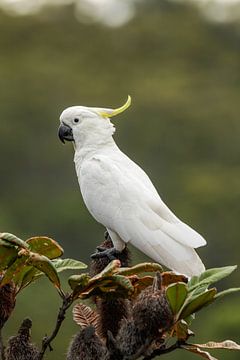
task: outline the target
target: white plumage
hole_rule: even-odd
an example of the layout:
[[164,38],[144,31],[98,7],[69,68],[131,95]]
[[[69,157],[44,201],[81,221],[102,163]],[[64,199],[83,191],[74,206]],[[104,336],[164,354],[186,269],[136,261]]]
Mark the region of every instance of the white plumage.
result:
[[75,140],[75,154],[74,159],[81,192],[85,203],[89,211],[95,219],[106,227],[116,249],[121,251],[127,242],[132,244],[154,260],[177,272],[191,276],[200,274],[205,269],[201,260],[194,249],[207,244],[202,236],[178,219],[163,202],[149,178],[144,171],[118,148],[112,137],[115,129],[109,118],[125,110],[130,104],[130,97],[127,103],[121,108],[114,110],[110,109],[90,108],[79,106],[70,107],[63,111],[60,118],[61,140]]

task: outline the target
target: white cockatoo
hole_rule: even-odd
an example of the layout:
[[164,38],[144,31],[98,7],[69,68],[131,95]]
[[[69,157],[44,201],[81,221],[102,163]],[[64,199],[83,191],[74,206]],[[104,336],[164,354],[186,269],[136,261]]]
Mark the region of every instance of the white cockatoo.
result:
[[206,244],[204,238],[194,230],[177,218],[161,199],[150,179],[142,169],[119,149],[113,138],[115,128],[109,118],[119,114],[130,106],[131,100],[129,95],[127,102],[120,108],[114,109],[78,106],[73,106],[64,110],[60,117],[59,138],[63,141],[73,141],[75,151],[74,160],[78,179],[83,199],[90,213],[97,221],[105,226],[112,240],[114,247],[101,252],[98,256],[107,256],[111,258],[118,252],[122,251],[127,243],[132,244],[154,260],[179,273],[189,276],[198,275],[205,270],[204,265],[194,249]]

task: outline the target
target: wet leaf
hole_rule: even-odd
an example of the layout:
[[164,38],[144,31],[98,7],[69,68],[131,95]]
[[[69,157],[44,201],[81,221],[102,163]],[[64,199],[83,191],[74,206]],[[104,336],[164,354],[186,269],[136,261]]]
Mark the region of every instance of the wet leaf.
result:
[[123,268],[125,267],[120,268],[118,272],[121,275],[126,275],[124,276],[139,274],[139,273],[150,272],[162,271],[162,268],[160,264],[154,263],[144,263],[136,265],[132,267]]
[[236,350],[240,350],[240,345],[235,342],[231,340],[226,340],[222,342],[209,342],[205,344],[193,344],[193,346],[200,347],[200,348],[215,349],[221,349]]
[[59,257],[63,255],[63,250],[59,244],[54,240],[48,237],[42,236],[40,237],[34,237],[30,238],[25,242],[29,245],[29,249],[33,252],[35,252],[48,257],[50,259],[54,259]]
[[203,293],[198,296],[193,300],[187,303],[184,307],[179,316],[179,319],[184,319],[188,317],[190,315],[198,311],[204,307],[210,304],[214,301],[214,297],[216,294],[216,289],[214,288],[211,289]]
[[25,241],[22,240],[14,235],[10,233],[0,233],[0,239],[2,239],[11,244],[17,246],[21,248],[28,249],[28,246]]
[[183,305],[187,297],[188,292],[186,283],[179,282],[178,283],[172,284],[167,287],[166,292],[166,296],[173,312],[173,314],[177,314]]
[[57,260],[52,260],[52,263],[57,271],[57,272],[61,272],[67,270],[79,270],[87,268],[87,265],[77,260],[71,259],[55,259]]
[[193,345],[181,345],[181,349],[182,348],[186,350],[196,354],[202,357],[203,358],[210,360],[217,360],[216,358],[211,355],[207,352],[203,351],[197,347]]
[[189,282],[188,285],[189,291],[193,290],[201,285],[209,285],[222,279],[230,275],[237,267],[237,265],[233,266],[229,266],[225,267],[208,269],[199,276],[193,276]]
[[34,253],[30,253],[30,256],[27,261],[28,264],[33,266],[37,269],[44,273],[54,285],[58,288],[60,288],[60,281],[56,270],[49,259],[43,255],[41,255]]

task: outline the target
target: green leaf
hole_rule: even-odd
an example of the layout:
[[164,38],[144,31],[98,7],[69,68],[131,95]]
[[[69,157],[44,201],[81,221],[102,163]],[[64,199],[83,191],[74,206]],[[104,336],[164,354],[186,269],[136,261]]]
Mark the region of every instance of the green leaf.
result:
[[128,297],[129,293],[133,292],[134,290],[130,280],[126,277],[119,275],[115,275],[111,276],[98,278],[99,279],[95,278],[94,281],[90,280],[86,288],[79,294],[80,298],[84,299],[88,298],[92,296],[105,296],[107,293],[107,296],[124,297]]
[[29,249],[33,252],[43,255],[49,258],[50,259],[54,259],[59,257],[63,255],[63,250],[57,242],[49,237],[42,236],[40,237],[34,237],[30,238],[25,242],[29,245]]
[[215,295],[215,299],[217,299],[229,294],[240,291],[240,288],[232,288],[219,292]]
[[179,283],[171,284],[169,285],[166,290],[166,296],[173,312],[173,314],[177,314],[183,305],[187,297],[188,292],[186,283],[181,282],[177,282]]
[[[83,269],[87,267],[87,265],[79,261],[71,259],[58,259],[54,260],[51,260],[52,265],[54,266],[57,272],[58,273],[62,271],[73,269],[76,270]],[[21,285],[21,289],[25,288],[27,286],[32,282],[33,282],[43,275],[44,275],[44,273],[31,266],[26,273],[24,275]]]
[[2,278],[0,286],[2,286],[13,281],[16,286],[20,286],[21,282],[22,279],[25,273],[30,267],[28,267],[26,266],[28,258],[28,256],[23,256],[21,257],[16,259],[12,265],[8,267],[4,274],[3,278]]
[[52,260],[52,263],[55,268],[57,272],[59,272],[67,270],[77,270],[86,269],[87,267],[87,265],[77,260],[71,259],[55,259],[57,260]]
[[0,271],[5,269],[9,266],[15,261],[17,257],[17,252],[18,254],[16,247],[11,245],[10,243],[5,242],[5,241],[0,239]]
[[139,264],[132,267],[128,267],[124,268],[125,267],[120,268],[118,272],[120,275],[124,275],[126,276],[133,275],[146,272],[151,272],[160,271],[160,272],[163,270],[160,264],[154,263],[141,263],[143,264]]
[[57,272],[55,268],[49,259],[43,255],[41,255],[34,253],[30,253],[30,256],[27,261],[28,264],[33,266],[37,269],[44,273],[55,286],[59,289],[60,289],[60,281]]
[[13,245],[17,246],[21,248],[28,249],[28,246],[25,241],[22,240],[14,235],[10,233],[0,233],[0,239],[2,239]]
[[133,287],[131,282],[127,277],[120,275],[113,275],[111,279],[113,284],[115,283],[116,284],[125,290],[129,293],[132,293],[134,291],[134,287]]
[[118,260],[113,260],[98,274],[91,279],[93,282],[96,279],[111,275],[119,271],[120,265],[121,267],[121,262]]
[[190,345],[186,344],[187,345],[182,344],[184,345],[181,345],[181,349],[182,348],[193,353],[195,353],[195,354],[200,356],[205,359],[212,360],[217,360],[216,358],[211,355],[207,352],[203,351],[194,345]]
[[231,340],[226,340],[222,342],[209,342],[205,344],[193,344],[193,346],[200,347],[200,348],[215,349],[221,349],[236,350],[240,350],[240,345]]
[[237,265],[233,266],[229,266],[225,267],[208,269],[199,276],[193,276],[191,279],[188,284],[189,291],[193,290],[201,285],[209,285],[218,281],[230,275],[237,267]]
[[70,276],[68,280],[69,285],[73,291],[79,292],[87,286],[91,277],[86,273],[87,274],[74,275]]
[[32,266],[27,266],[26,269],[25,273],[24,271],[24,276],[22,278],[21,285],[19,290],[21,290],[28,286],[29,284],[33,282],[40,277],[44,275],[45,274]]
[[189,327],[195,319],[195,314],[194,313],[188,316],[189,317],[184,318],[185,321],[188,325]]
[[198,311],[203,308],[203,307],[208,305],[214,301],[214,297],[216,294],[216,289],[214,288],[211,289],[199,295],[191,301],[186,304],[182,310],[179,316],[179,319],[184,319],[188,317],[190,315]]

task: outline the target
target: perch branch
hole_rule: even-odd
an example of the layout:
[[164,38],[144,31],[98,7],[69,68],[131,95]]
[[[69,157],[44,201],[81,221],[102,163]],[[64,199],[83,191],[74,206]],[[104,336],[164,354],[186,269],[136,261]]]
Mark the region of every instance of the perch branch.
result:
[[177,341],[176,343],[171,346],[167,348],[159,348],[154,350],[150,355],[143,358],[143,360],[149,360],[153,359],[158,356],[160,356],[164,354],[169,353],[177,349],[180,349],[181,347],[181,343]]
[[51,343],[57,335],[65,318],[65,315],[68,308],[72,305],[73,301],[73,299],[72,294],[66,294],[63,298],[62,305],[59,310],[55,327],[51,335],[49,336],[45,336],[42,341],[42,346],[41,350],[39,354],[38,360],[42,360],[44,356],[46,350],[48,347],[51,352],[53,349],[51,345]]

